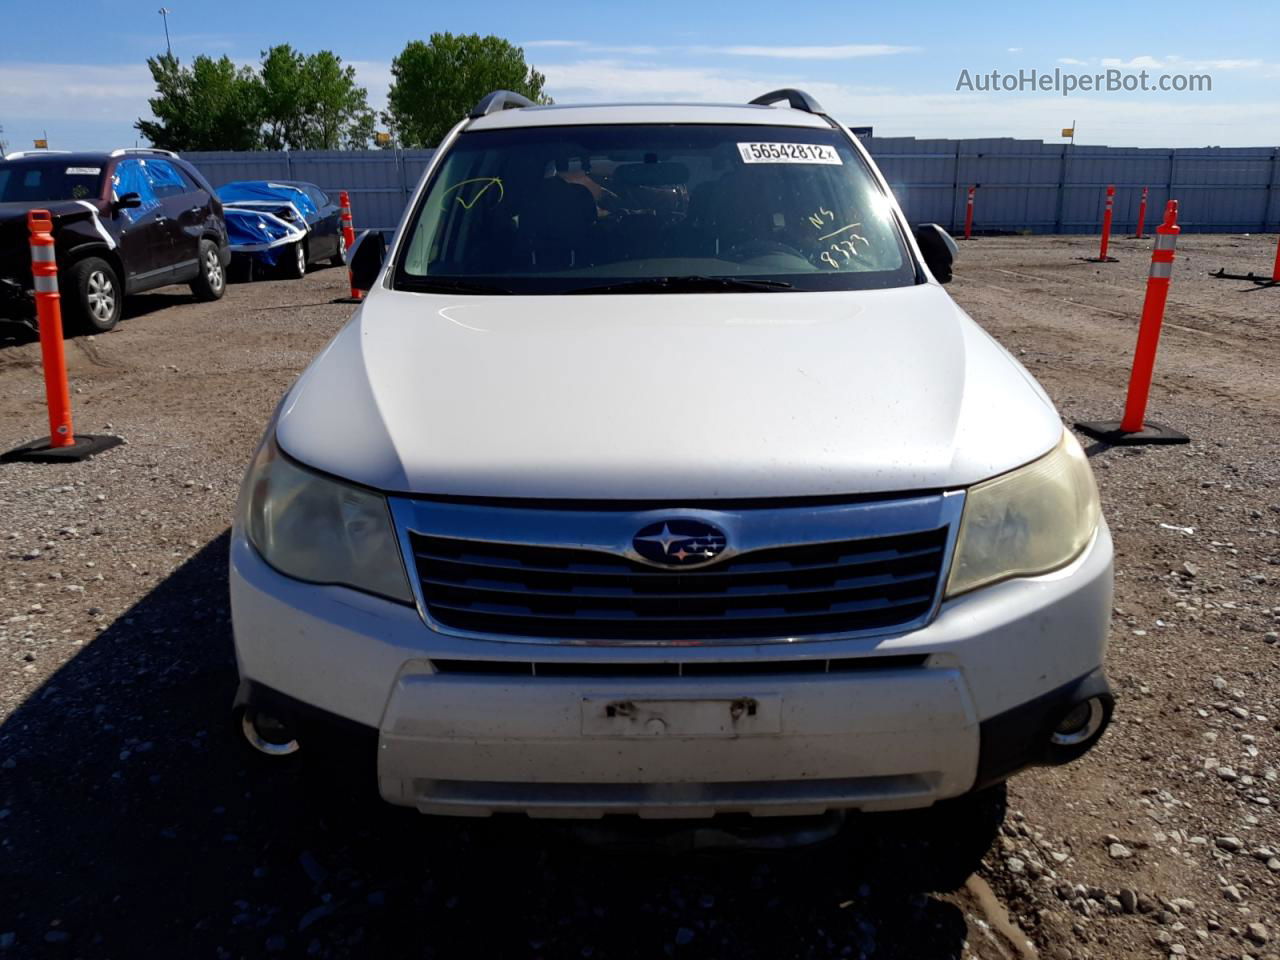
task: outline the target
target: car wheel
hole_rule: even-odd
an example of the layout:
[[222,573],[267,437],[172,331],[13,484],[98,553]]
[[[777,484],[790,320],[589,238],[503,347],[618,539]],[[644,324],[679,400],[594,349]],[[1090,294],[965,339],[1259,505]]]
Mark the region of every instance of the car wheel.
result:
[[305,241],[296,241],[281,258],[281,270],[284,276],[290,279],[298,279],[305,276],[308,261],[307,250]]
[[199,263],[199,271],[195,279],[191,282],[190,287],[198,301],[214,301],[219,299],[225,294],[226,280],[226,273],[221,261],[217,245],[207,239],[200,242],[198,259]]
[[331,264],[336,267],[341,267],[345,265],[345,257],[347,248],[345,234],[339,230],[338,237],[338,245],[337,252],[331,259]]
[[70,286],[75,295],[69,301],[71,326],[79,332],[90,333],[106,332],[116,326],[122,315],[123,299],[123,289],[115,270],[107,261],[96,257],[88,257],[73,264],[69,270]]

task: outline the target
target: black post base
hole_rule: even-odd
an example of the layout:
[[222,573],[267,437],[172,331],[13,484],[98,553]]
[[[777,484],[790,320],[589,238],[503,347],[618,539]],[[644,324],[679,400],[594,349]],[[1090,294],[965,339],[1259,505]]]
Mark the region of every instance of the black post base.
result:
[[108,435],[77,435],[71,445],[60,447],[51,447],[49,438],[43,438],[29,442],[6,452],[0,455],[0,463],[17,462],[60,463],[82,461],[124,442],[121,438]]
[[1209,276],[1219,279],[1246,280],[1260,285],[1264,287],[1268,287],[1280,285],[1280,281],[1277,281],[1270,277],[1256,275],[1251,272],[1244,274],[1225,273],[1225,268],[1220,268],[1217,272],[1209,272]]
[[1106,257],[1082,257],[1081,259],[1087,262],[1102,263],[1110,263],[1119,262],[1117,258],[1108,256]]
[[1075,427],[1085,434],[1105,443],[1118,446],[1137,445],[1164,445],[1189,443],[1190,439],[1187,435],[1166,426],[1149,421],[1145,421],[1141,430],[1134,432],[1125,432],[1121,430],[1119,421],[1093,421],[1091,422],[1076,422]]
[[334,298],[330,303],[337,304],[358,304],[363,302],[363,298],[349,297]]

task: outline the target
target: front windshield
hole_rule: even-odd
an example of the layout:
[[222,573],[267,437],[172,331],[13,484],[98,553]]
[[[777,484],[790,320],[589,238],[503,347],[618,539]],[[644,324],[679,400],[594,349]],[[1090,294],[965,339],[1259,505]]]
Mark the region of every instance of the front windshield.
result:
[[36,162],[22,161],[0,164],[0,202],[35,202],[98,199],[101,195],[102,167],[96,164],[72,163],[64,160],[43,160]]
[[835,129],[749,125],[619,125],[516,128],[462,133],[454,143],[411,220],[394,282],[401,289],[469,292],[556,293],[741,289],[796,290],[869,289],[912,284],[917,278],[886,197],[849,141]]

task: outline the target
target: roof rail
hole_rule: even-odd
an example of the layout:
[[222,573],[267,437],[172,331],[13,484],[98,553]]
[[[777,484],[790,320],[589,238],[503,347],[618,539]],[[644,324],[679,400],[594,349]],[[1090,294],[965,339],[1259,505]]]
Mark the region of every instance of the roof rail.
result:
[[471,119],[476,119],[498,111],[513,108],[531,107],[535,105],[532,101],[520,94],[505,90],[497,90],[490,93],[480,100],[467,116]]
[[59,154],[68,154],[72,152],[68,150],[48,149],[35,149],[31,150],[14,151],[4,155],[3,160],[12,160],[32,156],[37,156]]
[[791,88],[784,88],[764,94],[750,101],[752,105],[770,106],[785,100],[791,108],[800,110],[819,115],[825,115],[825,111],[815,99],[804,91]]
[[110,152],[110,156],[114,157],[132,154],[149,154],[166,156],[171,157],[178,157],[178,153],[166,149],[150,147],[133,147],[131,148],[118,148]]

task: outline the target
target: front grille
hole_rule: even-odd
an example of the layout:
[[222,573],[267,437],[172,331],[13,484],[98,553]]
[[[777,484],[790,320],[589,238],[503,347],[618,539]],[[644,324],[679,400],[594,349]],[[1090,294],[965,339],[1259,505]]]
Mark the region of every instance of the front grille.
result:
[[618,555],[596,551],[480,541],[409,533],[428,613],[441,625],[471,632],[539,638],[617,641],[690,641],[815,636],[883,629],[913,622],[928,614],[937,592],[947,538],[947,527],[922,532],[755,550],[703,569],[670,571],[645,566]]

